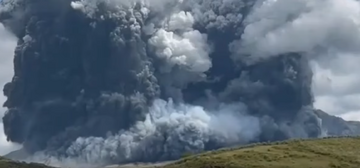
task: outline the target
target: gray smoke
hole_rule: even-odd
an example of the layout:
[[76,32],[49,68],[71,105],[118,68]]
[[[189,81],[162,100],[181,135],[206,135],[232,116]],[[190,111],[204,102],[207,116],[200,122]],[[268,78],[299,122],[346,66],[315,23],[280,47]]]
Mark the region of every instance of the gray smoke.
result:
[[[200,106],[194,106],[183,104],[175,105],[173,101],[165,101],[160,99],[154,101],[153,106],[149,109],[149,113],[144,121],[140,121],[128,130],[123,130],[114,135],[110,134],[105,137],[82,137],[77,139],[65,152],[69,156],[65,158],[57,157],[51,157],[53,163],[65,163],[78,162],[75,164],[88,163],[116,163],[143,161],[156,161],[180,158],[186,151],[196,152],[200,152],[206,149],[209,141],[213,141],[224,146],[233,144],[246,143],[258,136],[260,132],[259,122],[258,118],[247,116],[245,107],[241,104],[222,105],[217,109],[212,112],[206,110]],[[47,158],[46,154],[39,153],[34,159],[40,159]]]
[[[342,36],[342,32],[354,29],[351,20],[343,21],[348,28],[339,30],[332,20],[347,18],[348,13],[340,11],[344,6],[333,0],[160,0],[2,0],[0,8],[0,21],[19,39],[14,58],[14,77],[4,88],[4,95],[8,97],[4,105],[8,110],[3,119],[5,133],[9,141],[23,144],[23,149],[32,154],[31,158],[38,161],[49,158],[64,163],[72,162],[94,164],[103,164],[177,159],[186,152],[198,152],[247,143],[323,136],[322,122],[313,108],[312,75],[309,60],[333,49],[350,52],[357,49],[357,37]],[[344,0],[345,5],[360,5],[356,0]],[[312,37],[311,31],[320,33]],[[327,24],[316,23],[320,19]]]

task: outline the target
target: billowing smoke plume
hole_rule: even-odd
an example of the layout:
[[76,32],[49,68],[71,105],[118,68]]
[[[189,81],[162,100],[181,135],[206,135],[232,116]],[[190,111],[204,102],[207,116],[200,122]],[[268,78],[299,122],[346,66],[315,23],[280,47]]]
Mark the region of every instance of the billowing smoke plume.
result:
[[[4,105],[8,110],[4,118],[4,129],[9,141],[23,144],[25,150],[38,156],[54,157],[61,160],[72,159],[83,162],[104,163],[117,163],[139,161],[158,161],[178,158],[186,152],[197,152],[253,142],[281,140],[300,137],[305,138],[322,136],[321,120],[314,111],[311,88],[312,74],[308,57],[334,49],[341,51],[358,50],[359,38],[354,36],[344,36],[343,32],[358,29],[357,23],[342,9],[348,7],[335,0],[125,0],[2,0],[0,10],[0,21],[19,39],[14,58],[14,77],[4,88],[4,94],[8,98]],[[353,0],[344,0],[344,4],[357,9],[360,3]]]

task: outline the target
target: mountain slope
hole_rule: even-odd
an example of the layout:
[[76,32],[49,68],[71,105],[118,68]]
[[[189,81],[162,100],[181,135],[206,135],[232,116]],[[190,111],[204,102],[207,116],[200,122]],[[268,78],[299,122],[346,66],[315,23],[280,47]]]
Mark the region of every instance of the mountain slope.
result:
[[332,136],[339,136],[356,135],[360,135],[360,122],[356,121],[347,121],[339,117],[331,115],[321,110],[314,110],[315,114],[322,120],[322,128],[327,131],[327,135]]
[[360,163],[360,138],[354,138],[335,138],[311,140],[296,140],[270,144],[269,145],[265,144],[251,147],[244,147],[240,149],[224,150],[209,152],[195,156],[186,158],[176,163],[165,166],[164,168],[243,168],[283,168],[287,167],[296,168],[305,168],[303,167],[312,168],[356,168]]

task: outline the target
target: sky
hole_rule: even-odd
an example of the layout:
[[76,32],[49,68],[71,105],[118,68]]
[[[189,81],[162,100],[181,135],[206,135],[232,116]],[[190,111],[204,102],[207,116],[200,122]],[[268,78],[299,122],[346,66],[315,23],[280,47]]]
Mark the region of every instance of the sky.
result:
[[346,120],[353,120],[360,121],[360,68],[359,64],[360,62],[360,58],[358,55],[350,54],[342,54],[336,57],[320,61],[314,62],[313,60],[312,65],[314,73],[313,84],[313,89],[315,97],[315,107],[319,108],[328,113],[334,115],[339,116]]
[[[12,65],[13,52],[16,45],[16,39],[9,34],[4,28],[2,24],[0,24],[0,85],[1,91],[2,92],[2,87],[6,82],[11,81],[11,79],[13,75],[13,63]],[[2,120],[0,120],[0,155],[6,154],[7,153],[13,150],[18,148],[18,146],[7,142],[5,136],[3,132],[3,127]],[[0,94],[0,103],[2,106],[2,104],[5,100],[5,98],[2,93]],[[5,109],[1,106],[0,111],[0,117],[2,118],[3,115],[5,111]]]

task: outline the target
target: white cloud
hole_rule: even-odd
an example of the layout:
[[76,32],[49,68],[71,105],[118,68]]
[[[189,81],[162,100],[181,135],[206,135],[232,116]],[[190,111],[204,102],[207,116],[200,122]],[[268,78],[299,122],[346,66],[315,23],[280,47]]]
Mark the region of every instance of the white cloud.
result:
[[[1,23],[0,25],[0,84],[1,88],[6,82],[10,81],[13,75],[13,61],[12,63],[13,56],[13,52],[15,48],[16,44],[16,39],[9,34],[5,29]],[[13,150],[18,148],[18,146],[14,144],[12,144],[6,141],[6,137],[3,132],[3,129],[2,120],[0,120],[0,155],[6,154],[7,153]],[[0,101],[1,105],[5,100],[5,97],[4,97],[1,92],[0,97]],[[1,118],[4,114],[5,110],[4,108],[0,108],[0,116]]]
[[358,63],[360,63],[360,54],[343,54],[335,53],[336,57],[322,57],[318,60],[311,63],[314,70],[313,87],[314,93],[316,97],[315,102],[315,107],[323,110],[331,114],[339,116],[347,120],[356,120],[360,121],[360,67]]

